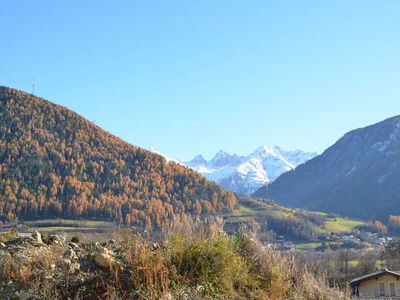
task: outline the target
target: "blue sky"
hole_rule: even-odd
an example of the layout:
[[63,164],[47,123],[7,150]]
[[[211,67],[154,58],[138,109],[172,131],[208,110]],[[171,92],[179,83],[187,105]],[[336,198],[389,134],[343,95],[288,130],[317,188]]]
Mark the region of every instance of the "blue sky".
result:
[[67,1],[15,0],[2,3],[0,13],[0,84],[30,91],[35,80],[35,94],[72,109],[109,131],[132,143],[146,148],[153,147],[168,156],[186,160],[201,152],[208,158],[220,149],[241,154],[249,152],[261,144],[278,145],[285,148],[322,151],[351,129],[367,125],[400,113],[400,1],[371,1],[365,0],[321,1],[226,1],[218,0],[202,1],[94,1],[71,0]]

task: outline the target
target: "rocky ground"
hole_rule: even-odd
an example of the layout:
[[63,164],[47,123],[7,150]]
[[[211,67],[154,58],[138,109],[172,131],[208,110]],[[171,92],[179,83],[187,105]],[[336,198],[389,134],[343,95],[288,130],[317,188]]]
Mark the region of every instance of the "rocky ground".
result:
[[43,238],[39,232],[35,232],[32,236],[12,238],[0,244],[0,264],[1,268],[0,277],[0,299],[26,299],[83,298],[89,299],[110,298],[111,292],[105,283],[113,272],[123,272],[123,268],[120,262],[114,258],[122,255],[120,246],[113,240],[103,243],[80,244],[65,240],[65,236],[53,235]]

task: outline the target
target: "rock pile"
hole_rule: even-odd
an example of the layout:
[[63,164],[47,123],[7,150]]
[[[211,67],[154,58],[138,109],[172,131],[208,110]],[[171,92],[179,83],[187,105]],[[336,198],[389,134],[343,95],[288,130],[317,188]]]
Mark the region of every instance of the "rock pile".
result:
[[[91,244],[79,244],[67,241],[67,237],[60,235],[51,235],[47,237],[43,237],[39,232],[35,232],[31,235],[19,236],[0,243],[0,299],[42,299],[42,297],[50,295],[57,290],[57,295],[66,287],[71,288],[75,285],[77,290],[72,293],[79,294],[78,290],[82,288],[87,289],[86,285],[90,286],[96,283],[97,280],[101,280],[102,273],[107,273],[113,265],[119,265],[119,263],[115,258],[116,253],[115,242],[104,243],[101,245],[97,243]],[[21,288],[21,283],[27,284]]]

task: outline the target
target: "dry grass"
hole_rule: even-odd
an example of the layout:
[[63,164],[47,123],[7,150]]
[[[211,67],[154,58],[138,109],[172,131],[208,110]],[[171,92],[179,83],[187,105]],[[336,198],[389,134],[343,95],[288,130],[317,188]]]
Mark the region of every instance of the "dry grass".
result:
[[169,292],[171,272],[169,265],[161,248],[155,248],[148,239],[138,234],[133,234],[130,232],[126,231],[119,234],[118,239],[123,248],[122,257],[120,258],[126,268],[128,268],[129,272],[126,279],[128,284],[133,288],[130,292],[130,296],[135,296],[141,299],[160,299]]
[[99,246],[91,244],[82,246],[80,261],[83,265],[78,274],[71,274],[63,261],[63,254],[66,249],[57,245],[38,247],[15,253],[0,252],[0,284],[12,281],[14,290],[27,290],[36,295],[50,295],[52,299],[181,299],[298,299],[311,300],[348,299],[343,291],[327,287],[325,278],[317,278],[305,269],[297,265],[293,257],[284,255],[263,245],[252,232],[242,229],[238,234],[230,236],[223,232],[223,219],[210,219],[202,221],[183,218],[164,230],[161,237],[156,240],[146,236],[126,231],[118,231],[117,242],[106,246],[114,250],[113,263],[109,269],[96,266],[93,261],[92,250]]

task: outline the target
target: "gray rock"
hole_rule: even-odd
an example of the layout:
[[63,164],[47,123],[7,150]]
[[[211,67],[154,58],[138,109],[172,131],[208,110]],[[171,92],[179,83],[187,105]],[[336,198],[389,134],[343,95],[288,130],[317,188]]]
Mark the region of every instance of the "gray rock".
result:
[[64,257],[64,258],[72,260],[77,260],[78,258],[77,254],[76,253],[73,249],[69,249],[65,251],[63,255]]
[[115,261],[113,257],[112,258],[113,252],[107,249],[108,248],[104,248],[99,251],[101,252],[96,253],[94,257],[96,264],[104,268],[109,268],[113,265]]
[[79,272],[80,270],[80,264],[76,262],[74,263],[73,263],[70,265],[69,272],[73,274],[75,274]]
[[55,243],[53,244],[64,245],[66,242],[66,236],[62,235],[51,235],[49,238],[50,245],[51,244]]
[[21,300],[28,300],[39,299],[38,297],[29,293],[25,291],[21,291],[18,299]]
[[32,234],[32,238],[39,244],[43,244],[42,238],[40,232],[36,231]]

